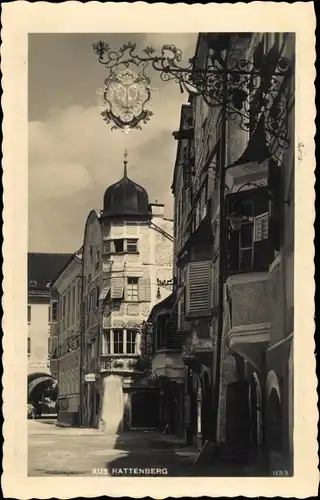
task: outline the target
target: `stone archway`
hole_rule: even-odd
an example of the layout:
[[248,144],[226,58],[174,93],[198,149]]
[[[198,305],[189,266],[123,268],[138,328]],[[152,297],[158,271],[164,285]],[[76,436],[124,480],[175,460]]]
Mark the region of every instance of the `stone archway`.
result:
[[[56,401],[56,397],[49,401],[45,400],[45,396],[48,396],[48,389],[56,389],[57,385],[57,381],[56,378],[49,374],[40,372],[36,372],[28,375],[27,388],[27,402],[35,407],[36,414],[39,418],[43,414],[53,413],[57,412]],[[50,396],[52,397],[52,391]]]
[[46,389],[52,386],[57,384],[57,380],[52,375],[45,373],[40,372],[36,372],[28,375],[27,388],[28,399],[28,403],[37,403],[41,398]]
[[283,440],[282,419],[282,414],[281,395],[279,383],[277,378],[275,372],[271,371],[267,377],[266,386],[266,442],[269,458],[269,465],[271,469],[282,469]]

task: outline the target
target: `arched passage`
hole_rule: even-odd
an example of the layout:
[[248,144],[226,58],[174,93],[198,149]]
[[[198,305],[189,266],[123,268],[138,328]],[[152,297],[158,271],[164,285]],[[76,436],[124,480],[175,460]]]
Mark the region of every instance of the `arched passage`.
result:
[[45,373],[38,372],[28,375],[27,389],[28,399],[28,403],[35,404],[39,403],[43,398],[46,392],[50,388],[55,388],[57,385],[57,380],[52,375]]
[[208,375],[205,371],[201,380],[202,384],[202,404],[201,417],[202,439],[204,443],[207,440],[213,439],[214,433],[214,427],[213,406],[212,393]]

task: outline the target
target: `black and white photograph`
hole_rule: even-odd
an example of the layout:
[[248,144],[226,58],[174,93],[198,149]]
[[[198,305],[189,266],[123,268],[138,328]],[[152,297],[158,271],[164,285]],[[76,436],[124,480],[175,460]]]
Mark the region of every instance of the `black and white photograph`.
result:
[[[27,227],[26,284],[26,338],[19,332],[27,368],[24,373],[26,394],[21,425],[26,425],[27,478],[103,478],[126,484],[130,479],[206,478],[287,480],[297,475],[296,427],[296,404],[296,365],[297,308],[303,314],[296,300],[296,242],[305,236],[297,231],[296,173],[308,152],[305,139],[296,134],[299,84],[298,43],[296,30],[236,30],[225,22],[222,30],[113,32],[109,20],[105,26],[111,31],[27,32]],[[315,333],[308,328],[309,346]],[[305,289],[311,303],[310,287]]]

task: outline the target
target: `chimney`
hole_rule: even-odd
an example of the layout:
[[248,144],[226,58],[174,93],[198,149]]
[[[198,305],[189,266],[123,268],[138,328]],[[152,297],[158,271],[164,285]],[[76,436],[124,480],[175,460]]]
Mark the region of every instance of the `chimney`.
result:
[[156,202],[157,203],[151,203],[150,206],[152,214],[153,217],[162,218],[163,218],[164,214],[164,209],[165,205],[164,204],[160,204]]

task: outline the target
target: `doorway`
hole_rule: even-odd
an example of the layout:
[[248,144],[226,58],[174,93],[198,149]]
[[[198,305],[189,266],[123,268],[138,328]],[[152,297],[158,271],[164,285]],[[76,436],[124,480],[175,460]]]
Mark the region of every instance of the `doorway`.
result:
[[155,392],[137,392],[131,394],[131,428],[158,428],[159,424],[160,409],[159,400],[159,394]]

